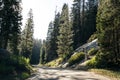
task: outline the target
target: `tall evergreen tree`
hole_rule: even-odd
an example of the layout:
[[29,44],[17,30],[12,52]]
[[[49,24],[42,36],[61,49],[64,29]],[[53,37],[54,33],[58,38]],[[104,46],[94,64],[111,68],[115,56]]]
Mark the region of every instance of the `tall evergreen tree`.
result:
[[56,14],[55,12],[55,17],[54,22],[50,22],[50,23],[48,27],[48,33],[46,42],[47,44],[46,43],[47,50],[46,48],[47,57],[47,61],[50,61],[58,57],[57,52],[57,37],[59,33],[58,34],[59,28],[59,23],[60,17],[60,13],[58,13]]
[[72,41],[73,35],[72,26],[70,25],[69,20],[69,12],[68,5],[66,4],[64,4],[62,10],[60,18],[60,22],[59,33],[58,40],[57,44],[58,42],[58,47],[57,52],[59,56],[65,59],[67,59],[69,55],[72,51],[72,47],[73,39]]
[[[53,22],[50,22],[48,27],[48,31],[46,41],[46,46],[45,44],[46,48],[47,60],[47,62],[52,60],[54,56],[53,53],[53,49],[51,48],[55,45],[53,43],[54,39],[52,42],[53,36],[53,28],[54,30]],[[52,56],[52,57],[51,58],[51,56]]]
[[40,64],[42,64],[46,63],[47,59],[47,55],[48,57],[46,50],[47,52],[46,47],[47,49],[46,45],[46,41],[44,39],[42,45],[40,52]]
[[31,57],[33,45],[33,32],[34,34],[33,26],[34,28],[33,15],[32,10],[31,8],[28,14],[28,18],[26,23],[25,28],[22,33],[22,37],[21,46],[21,53],[24,57],[29,58]]
[[89,38],[96,30],[96,20],[97,8],[98,4],[97,1],[99,0],[74,0],[74,3],[72,9],[72,19],[71,17],[72,21],[72,24],[74,33],[73,40],[74,41],[73,46],[74,50],[83,44],[86,43]]
[[[58,47],[57,41],[58,41],[57,37],[59,34],[60,21],[60,13],[58,12],[55,16],[54,23],[53,36],[54,36],[52,40],[54,45],[53,47],[53,51],[55,55],[55,59],[56,58],[58,57],[57,50],[57,45]],[[54,40],[54,41],[53,42],[53,40]]]
[[47,36],[46,40],[49,42],[53,36],[52,37],[53,29],[54,29],[53,22],[51,21],[48,26],[48,29]]
[[94,32],[96,32],[96,20],[97,12],[98,4],[98,0],[88,0],[86,3],[85,8],[86,6],[85,11],[84,20],[83,33],[82,39],[83,41],[81,42],[85,43]]
[[18,54],[16,53],[18,53],[18,49],[17,47],[19,42],[18,39],[20,34],[21,24],[22,17],[21,14],[21,9],[22,9],[20,5],[21,1],[22,0],[2,0],[1,2],[2,6],[0,12],[1,17],[1,21],[0,36],[0,46],[1,48],[5,48],[5,50],[8,46],[8,42],[10,44],[10,48],[11,52]]
[[113,65],[119,67],[120,67],[120,43],[119,45],[120,41],[120,36],[119,38],[120,34],[120,0],[100,0],[98,12],[97,17],[97,27],[98,35],[98,39],[102,53],[100,54],[98,54],[98,58],[99,62],[101,62],[103,66],[101,67],[112,67]]
[[81,0],[74,0],[74,3],[72,9],[72,24],[74,33],[73,40],[74,41],[73,46],[74,50],[80,46],[81,44],[80,39],[81,41],[81,14],[80,16],[81,12]]

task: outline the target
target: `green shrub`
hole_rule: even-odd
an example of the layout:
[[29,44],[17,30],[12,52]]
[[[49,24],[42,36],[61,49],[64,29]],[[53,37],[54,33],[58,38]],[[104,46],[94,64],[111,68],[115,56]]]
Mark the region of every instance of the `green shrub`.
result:
[[92,56],[96,54],[98,50],[94,48],[93,48],[89,50],[88,53],[89,56]]
[[96,64],[97,68],[102,68],[111,69],[109,68],[114,69],[115,69],[115,70],[120,68],[120,63],[117,64],[114,57],[114,56],[115,55],[110,52],[106,51],[102,52],[103,51],[99,50],[96,55],[96,59],[97,65]]
[[87,62],[87,66],[90,68],[96,68],[97,66],[96,56],[94,56],[91,60]]
[[[5,54],[0,54],[0,78],[2,78],[4,80],[9,80],[7,79],[12,80],[17,80],[13,78],[20,78],[20,80],[23,80],[28,77],[32,69],[29,63],[29,59],[27,59],[21,56],[12,55],[12,54],[8,56],[3,55]],[[6,78],[6,74],[8,76],[10,76],[10,78]]]
[[21,56],[11,56],[11,58],[9,62],[9,66],[10,65],[14,66],[17,71],[26,71],[30,72],[31,68],[29,64],[28,59],[25,58]]
[[[108,59],[107,59],[101,51],[98,51],[96,55],[97,56],[94,56],[89,62],[88,60],[87,66],[90,68],[107,68],[108,63],[107,62]],[[108,54],[108,56],[109,56],[109,55]],[[103,59],[103,57],[104,57],[104,58]],[[109,63],[109,65],[110,65],[110,64]]]
[[94,40],[95,39],[97,39],[97,33],[95,33],[97,32],[93,33],[90,37],[87,42],[90,42]]
[[19,77],[23,80],[29,77],[30,75],[26,72],[22,72],[21,76],[20,74],[21,77]]
[[62,63],[63,59],[62,58],[58,58],[44,65],[51,67],[56,67],[60,64]]
[[82,61],[84,59],[85,55],[83,52],[79,52],[81,53],[77,53],[71,56],[71,58],[67,61],[69,62],[69,66],[74,65],[72,64],[78,63]]
[[25,71],[30,73],[30,69],[31,71],[32,69],[28,62],[28,59],[23,58],[25,57],[22,57],[18,56],[20,57],[16,56],[10,56],[10,58],[4,58],[0,60],[0,74],[13,74],[13,72],[21,72]]

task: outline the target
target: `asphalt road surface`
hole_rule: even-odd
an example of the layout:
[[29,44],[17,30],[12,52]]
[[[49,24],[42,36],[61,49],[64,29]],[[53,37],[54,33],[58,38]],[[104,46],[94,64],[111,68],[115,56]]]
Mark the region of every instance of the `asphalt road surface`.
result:
[[106,77],[99,75],[96,74],[92,72],[83,71],[77,70],[62,69],[58,68],[37,68],[37,71],[29,78],[25,80],[111,80]]

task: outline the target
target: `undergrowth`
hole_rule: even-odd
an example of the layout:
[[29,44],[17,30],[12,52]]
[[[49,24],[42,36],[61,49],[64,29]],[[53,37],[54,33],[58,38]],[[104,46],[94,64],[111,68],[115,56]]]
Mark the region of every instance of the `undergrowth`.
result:
[[61,58],[57,58],[59,59],[56,59],[52,61],[45,64],[45,66],[52,67],[56,67],[60,65],[62,63],[63,59]]

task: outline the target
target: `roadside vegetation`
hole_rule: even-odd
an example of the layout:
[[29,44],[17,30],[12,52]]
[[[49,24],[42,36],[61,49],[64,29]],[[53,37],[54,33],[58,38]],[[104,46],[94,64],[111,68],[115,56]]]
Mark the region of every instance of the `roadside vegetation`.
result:
[[[100,74],[107,75],[113,78],[117,78],[118,80],[120,73],[120,39],[120,0],[74,0],[72,5],[71,12],[67,3],[63,4],[63,6],[61,10],[61,12],[55,11],[55,16],[53,21],[51,21],[48,27],[48,31],[47,36],[45,40],[40,40],[34,39],[34,24],[33,13],[32,9],[29,10],[27,19],[24,27],[22,31],[22,9],[21,0],[1,0],[0,3],[0,80],[2,79],[3,80],[7,78],[6,75],[12,80],[16,78],[23,80],[28,77],[29,77],[32,71],[32,67],[29,65],[34,64],[39,64],[39,62],[45,66],[52,67],[61,67],[67,63],[69,65],[65,67],[73,66],[77,67],[76,66],[85,62],[85,66],[95,72]],[[84,45],[86,42],[90,42],[94,40],[95,39],[96,39],[98,44],[97,45],[96,48],[92,48],[90,46]],[[79,46],[81,51],[77,50],[79,51],[75,53],[72,53],[78,49],[79,49]],[[81,46],[86,46],[86,48],[81,49]],[[86,55],[88,59],[87,63],[85,60]],[[95,49],[98,47],[99,47],[99,49]],[[89,51],[87,50],[90,49]],[[80,67],[82,66],[77,66]]]
[[[3,57],[1,58],[0,56],[0,79],[5,80],[9,80],[7,79],[11,80],[15,80],[17,78],[23,80],[29,77],[32,71],[32,68],[29,63],[29,60],[23,57],[20,57],[11,55],[7,57]],[[6,76],[7,74],[7,78]]]
[[96,55],[96,54],[98,50],[99,49],[92,48],[87,52],[88,54],[88,56],[92,56]]
[[[45,66],[52,67],[58,67],[63,61],[63,59],[61,58],[57,58],[59,59],[56,59],[45,64]],[[44,64],[43,63],[43,65],[44,65]]]
[[68,58],[68,62],[69,66],[74,65],[74,64],[79,63],[83,61],[84,61],[85,55],[85,53],[81,52],[77,53],[76,53],[71,56],[69,60]]
[[89,71],[94,72],[101,75],[108,77],[112,80],[119,80],[120,78],[120,71],[119,70],[117,71],[110,70],[104,69],[89,69]]
[[29,77],[32,71],[32,68],[29,63],[29,59],[26,58],[22,56],[18,56],[14,55],[3,49],[0,49],[1,53],[0,51],[0,79],[5,80],[14,80],[18,79],[23,80]]

